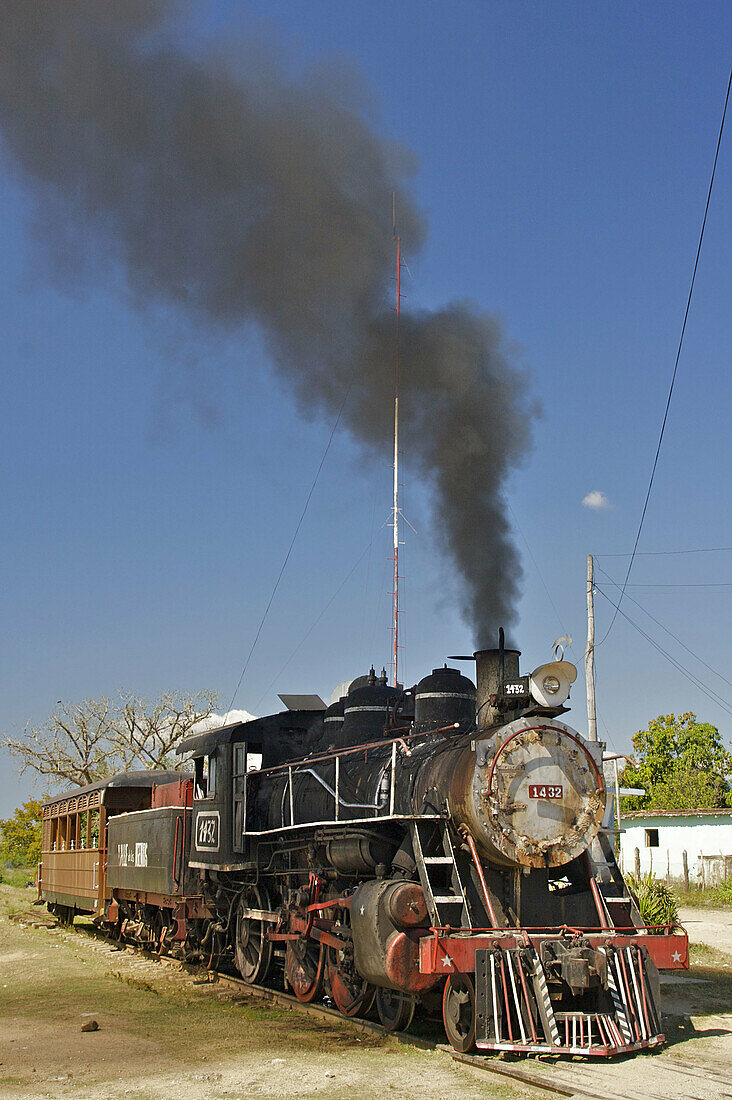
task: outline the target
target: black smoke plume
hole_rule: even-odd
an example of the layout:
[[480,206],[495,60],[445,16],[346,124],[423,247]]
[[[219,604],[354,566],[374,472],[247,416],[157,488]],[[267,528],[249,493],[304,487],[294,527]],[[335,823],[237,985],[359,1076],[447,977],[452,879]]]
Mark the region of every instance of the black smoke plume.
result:
[[[333,82],[313,77],[295,81],[254,50],[236,72],[221,58],[200,62],[172,44],[170,19],[179,9],[154,0],[4,0],[0,14],[0,130],[7,151],[34,187],[38,210],[54,212],[43,221],[45,240],[71,280],[78,264],[73,241],[93,239],[122,264],[130,288],[141,306],[160,299],[181,307],[197,325],[236,327],[255,322],[265,336],[272,361],[291,385],[302,408],[332,415],[352,387],[343,417],[356,440],[389,453],[394,357],[392,195],[395,190],[403,248],[412,257],[423,239],[423,222],[405,188],[415,166],[409,152],[377,136],[348,96],[332,92]],[[494,644],[496,626],[513,621],[521,571],[505,514],[503,490],[507,475],[528,451],[531,415],[523,372],[515,365],[496,319],[461,303],[435,311],[401,313],[401,421],[405,460],[433,489],[435,533],[464,581],[464,610],[474,628],[476,645]]]

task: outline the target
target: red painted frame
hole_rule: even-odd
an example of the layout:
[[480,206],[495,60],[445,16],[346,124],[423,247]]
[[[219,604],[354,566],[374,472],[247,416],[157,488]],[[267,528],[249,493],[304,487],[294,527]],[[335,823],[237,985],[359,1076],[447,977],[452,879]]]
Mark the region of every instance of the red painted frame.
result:
[[565,928],[554,930],[520,929],[478,930],[469,935],[455,934],[456,930],[434,928],[420,940],[420,972],[430,974],[474,973],[476,967],[475,954],[476,950],[510,949],[530,943],[538,950],[546,940],[568,939],[579,933],[594,948],[605,947],[645,946],[651,959],[659,969],[689,969],[688,935],[682,927],[658,926],[645,931],[636,929],[594,929]]

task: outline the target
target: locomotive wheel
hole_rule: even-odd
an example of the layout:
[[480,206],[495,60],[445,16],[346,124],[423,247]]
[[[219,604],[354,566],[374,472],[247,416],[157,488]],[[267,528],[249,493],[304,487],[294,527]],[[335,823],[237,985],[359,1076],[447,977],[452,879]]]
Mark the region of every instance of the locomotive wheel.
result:
[[265,922],[242,915],[241,910],[249,908],[269,910],[270,906],[269,896],[265,888],[254,885],[245,889],[241,894],[237,908],[235,950],[236,967],[244,980],[251,983],[257,983],[263,981],[271,963],[273,952],[273,945],[266,935],[268,926]]
[[165,925],[163,913],[162,909],[157,909],[153,918],[153,943],[152,945],[159,955],[163,950],[163,937],[165,929]]
[[401,991],[383,988],[379,988],[376,993],[376,1005],[379,1019],[388,1032],[403,1031],[408,1028],[412,1020],[416,1005],[415,999],[410,995]]
[[330,988],[333,1001],[341,1013],[349,1017],[367,1015],[374,1001],[375,991],[374,987],[354,970],[339,960],[341,952],[329,947],[327,971]]
[[445,986],[443,998],[443,1020],[446,1033],[453,1048],[460,1053],[467,1053],[475,1047],[476,1015],[474,984],[467,974],[455,974],[450,976]]
[[200,926],[202,922],[198,919],[188,922],[187,934],[184,946],[184,955],[186,963],[192,963],[199,962],[201,955],[201,930]]
[[323,993],[324,951],[321,945],[310,939],[303,939],[287,942],[285,965],[285,974],[296,998],[305,1003],[312,1002]]

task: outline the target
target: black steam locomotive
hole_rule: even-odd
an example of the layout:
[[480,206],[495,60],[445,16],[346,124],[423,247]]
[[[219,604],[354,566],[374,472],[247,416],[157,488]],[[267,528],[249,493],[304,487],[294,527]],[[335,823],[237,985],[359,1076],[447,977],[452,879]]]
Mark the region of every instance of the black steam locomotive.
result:
[[437,668],[411,689],[389,686],[385,673],[358,677],[330,707],[314,696],[282,697],[287,711],[190,736],[178,748],[193,761],[194,775],[188,780],[150,774],[147,793],[117,809],[124,776],[100,803],[109,805],[98,897],[83,904],[42,881],[43,894],[53,907],[93,909],[118,934],[134,926],[161,950],[178,948],[215,966],[229,960],[248,983],[283,982],[304,1003],[327,996],[347,1017],[376,1011],[387,1030],[405,1030],[415,1011],[442,1012],[446,1034],[455,1049],[608,1056],[662,1043],[657,967],[689,965],[685,935],[646,927],[615,863],[610,813],[606,809],[602,743],[588,741],[559,720],[577,670],[561,659],[520,677],[518,653],[501,647],[475,654],[477,686],[454,668]]

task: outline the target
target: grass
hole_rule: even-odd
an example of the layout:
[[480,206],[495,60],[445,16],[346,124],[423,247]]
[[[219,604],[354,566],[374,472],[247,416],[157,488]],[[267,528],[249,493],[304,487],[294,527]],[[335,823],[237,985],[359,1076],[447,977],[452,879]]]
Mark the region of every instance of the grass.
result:
[[0,882],[16,888],[25,888],[28,882],[33,882],[35,878],[35,867],[11,867],[5,866],[0,871]]
[[723,909],[732,907],[732,882],[723,882],[717,886],[704,888],[698,887],[692,887],[688,892],[678,887],[672,887],[673,891],[679,905],[686,908],[719,908]]
[[715,967],[724,969],[728,968],[732,969],[732,956],[722,951],[720,951],[706,944],[695,944],[691,943],[689,948],[690,962],[691,966]]

